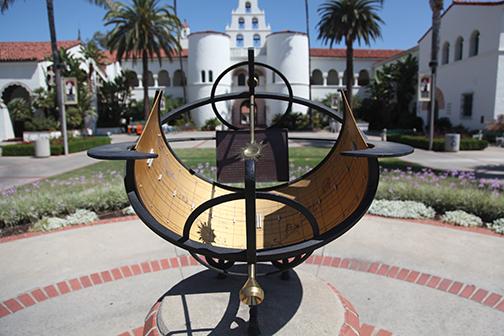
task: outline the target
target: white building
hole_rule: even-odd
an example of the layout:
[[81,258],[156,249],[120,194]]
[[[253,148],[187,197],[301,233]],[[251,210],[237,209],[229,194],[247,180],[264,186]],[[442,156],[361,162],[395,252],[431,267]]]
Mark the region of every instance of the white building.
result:
[[[436,93],[438,113],[438,117],[448,117],[453,125],[461,124],[465,127],[471,129],[481,129],[504,113],[504,1],[483,2],[471,1],[455,1],[445,10],[442,16],[440,32],[440,50]],[[429,30],[419,41],[419,73],[430,73],[431,30]],[[428,103],[418,103],[417,114],[427,122],[428,118]]]
[[[225,27],[225,32],[208,31],[191,33],[189,27],[185,26],[183,36],[187,36],[187,40],[183,39],[182,44],[189,47],[183,51],[183,73],[180,69],[179,60],[175,57],[171,63],[166,58],[161,65],[154,59],[149,64],[149,93],[152,97],[155,91],[160,88],[173,97],[183,97],[183,75],[187,72],[187,101],[208,97],[213,83],[221,72],[233,64],[247,60],[247,48],[254,48],[256,61],[273,66],[285,75],[292,87],[295,95],[305,98],[309,97],[310,78],[311,76],[312,99],[322,100],[329,94],[336,94],[338,89],[345,88],[344,73],[346,68],[345,49],[309,49],[306,33],[287,31],[272,32],[271,26],[267,23],[265,12],[259,8],[258,0],[238,0],[238,7],[231,12],[231,23]],[[355,49],[354,74],[355,79],[354,94],[364,96],[366,91],[361,87],[368,83],[376,63],[401,52],[400,50],[385,50]],[[218,94],[246,90],[247,66],[233,70],[230,76],[224,77],[217,90]],[[218,104],[219,110],[227,120],[235,124],[248,123],[247,115],[248,109],[246,101],[236,101],[231,104]],[[258,91],[288,93],[285,84],[269,70],[258,68],[259,80]],[[269,124],[275,115],[284,111],[285,103],[266,101],[258,101],[257,123],[261,125]],[[127,60],[122,63],[122,69],[134,71],[139,79],[134,82],[134,97],[139,100],[143,97],[141,64]],[[215,117],[210,105],[191,112],[193,121],[200,126],[207,120]],[[294,105],[293,112],[303,112],[304,108]],[[307,70],[311,59],[311,69]],[[116,65],[114,71],[120,70]]]
[[[233,64],[247,60],[247,49],[253,47],[255,51],[256,61],[268,64],[276,68],[285,75],[292,87],[295,95],[308,99],[311,79],[312,99],[323,100],[328,94],[336,94],[338,89],[345,88],[344,76],[346,65],[344,49],[309,49],[306,33],[287,31],[272,32],[271,26],[267,24],[265,12],[259,8],[258,0],[238,0],[238,7],[231,12],[231,21],[225,28],[224,32],[207,31],[191,33],[188,24],[184,25],[181,43],[183,49],[181,53],[182,63],[176,54],[171,61],[165,56],[160,65],[157,59],[152,59],[149,63],[149,94],[152,98],[156,90],[163,89],[165,94],[175,97],[183,97],[185,90],[188,102],[209,96],[212,85],[221,72]],[[30,97],[38,87],[46,87],[46,77],[51,64],[46,60],[50,55],[50,44],[46,42],[0,42],[0,103],[7,104],[13,97]],[[396,50],[355,49],[354,54],[354,94],[361,96],[367,94],[362,86],[367,84],[374,71],[374,65],[401,52]],[[131,60],[124,60],[121,64],[112,61],[99,75],[111,79],[118,75],[122,70],[131,70],[137,75],[131,82],[133,89],[133,97],[138,100],[143,98],[141,61],[135,63]],[[225,118],[235,124],[248,123],[248,101],[236,101],[216,105]],[[217,94],[246,90],[247,67],[243,66],[224,78],[218,87]],[[285,84],[269,70],[258,68],[259,80],[258,91],[288,93]],[[286,103],[259,100],[257,119],[259,125],[269,124],[276,114],[283,113]],[[209,105],[192,112],[192,120],[199,126],[215,116]],[[80,41],[63,41],[59,44],[73,53],[80,53]],[[304,108],[294,105],[293,112],[303,112]]]

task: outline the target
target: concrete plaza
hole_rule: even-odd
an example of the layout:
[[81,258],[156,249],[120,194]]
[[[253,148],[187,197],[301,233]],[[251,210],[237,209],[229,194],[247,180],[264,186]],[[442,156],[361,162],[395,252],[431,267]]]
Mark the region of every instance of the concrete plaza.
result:
[[[299,274],[310,274],[319,279],[321,286],[334,286],[352,305],[357,313],[362,335],[482,335],[496,336],[504,330],[504,255],[500,252],[504,241],[502,237],[413,222],[367,216],[343,237],[315,252],[315,256],[295,270]],[[0,291],[0,335],[131,335],[140,331],[147,313],[156,300],[178,283],[204,270],[187,257],[187,252],[174,247],[157,236],[138,220],[132,219],[126,221],[85,227],[0,243],[0,280],[2,284]],[[201,309],[189,309],[186,318],[190,321],[198,321]],[[323,306],[322,314],[330,314],[334,306]],[[205,306],[205,295],[196,302]],[[288,280],[284,286],[295,286],[295,282]],[[212,306],[205,311],[212,315]],[[263,284],[271,280],[260,278]],[[301,293],[300,300],[308,300]]]

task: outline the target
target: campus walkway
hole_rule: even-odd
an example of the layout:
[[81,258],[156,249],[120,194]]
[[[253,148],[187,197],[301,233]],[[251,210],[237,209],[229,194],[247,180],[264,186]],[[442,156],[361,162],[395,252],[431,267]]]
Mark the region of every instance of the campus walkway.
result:
[[[316,256],[295,271],[315,274],[323,286],[328,282],[350,301],[359,315],[362,335],[390,335],[412,336],[453,335],[501,336],[504,326],[504,256],[501,252],[504,241],[504,237],[464,231],[439,226],[367,216],[344,236],[316,252]],[[129,332],[141,327],[148,311],[158,298],[181,280],[203,270],[186,257],[187,253],[162,240],[138,220],[133,218],[127,221],[85,227],[7,242],[0,242],[0,316],[0,335],[134,335]],[[205,305],[205,296],[201,296],[198,304]],[[331,315],[331,306],[323,310]],[[259,282],[267,282],[268,278],[260,278]]]
[[[0,191],[15,186],[33,182],[40,179],[56,175],[92,164],[98,161],[88,157],[84,151],[80,153],[71,154],[67,157],[62,156],[46,158],[20,157],[0,157]],[[475,171],[478,177],[504,179],[504,148],[490,147],[483,151],[463,151],[456,153],[439,153],[416,149],[414,154],[401,158],[406,161],[420,164],[435,169],[441,169],[470,170]],[[327,142],[316,141],[315,138],[335,139],[337,134],[327,132],[290,132],[288,137],[299,137],[315,139],[306,141],[292,141],[291,146],[328,146]],[[215,140],[196,140],[189,142],[180,142],[172,144],[174,148],[215,148]],[[167,135],[167,139],[180,137],[193,138],[202,138],[215,136],[215,132],[174,132]],[[131,141],[135,141],[137,137],[123,134],[111,136],[113,143]],[[378,137],[370,137],[370,140],[379,141]]]

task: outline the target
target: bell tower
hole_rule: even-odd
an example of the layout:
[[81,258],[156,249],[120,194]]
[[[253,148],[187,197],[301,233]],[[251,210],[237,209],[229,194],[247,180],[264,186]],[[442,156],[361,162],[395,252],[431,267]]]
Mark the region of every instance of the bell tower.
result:
[[262,48],[265,44],[266,36],[271,33],[271,28],[268,24],[267,25],[264,10],[259,9],[258,0],[238,0],[238,6],[232,13],[231,23],[226,28],[226,32],[231,38],[231,44],[232,48],[248,48],[252,47],[257,48]]

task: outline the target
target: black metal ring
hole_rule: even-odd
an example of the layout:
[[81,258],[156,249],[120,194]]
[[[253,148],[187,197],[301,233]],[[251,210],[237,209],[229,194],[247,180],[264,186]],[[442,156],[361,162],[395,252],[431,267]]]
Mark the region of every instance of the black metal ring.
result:
[[[231,129],[236,130],[240,129],[244,129],[246,127],[238,127],[233,125],[223,118],[218,111],[215,104],[215,95],[217,87],[220,82],[224,76],[232,70],[239,67],[249,64],[248,60],[232,65],[222,72],[213,84],[210,96],[211,106],[215,115],[222,124]],[[287,109],[282,115],[279,122],[283,120],[285,115],[291,110],[293,103],[293,91],[291,85],[287,79],[280,71],[273,67],[264,63],[258,62],[254,62],[254,67],[257,66],[263,67],[269,69],[280,76],[283,81],[287,87],[289,96]],[[277,124],[274,124],[268,127],[269,128],[273,127]]]
[[[218,267],[218,265],[208,262],[208,258],[209,257],[205,256],[205,261],[197,254],[190,251],[191,256],[204,267],[208,268],[208,269],[227,276],[248,277],[248,273],[243,273],[231,271],[228,271],[228,268],[222,268]],[[298,266],[308,259],[314,251],[310,251],[302,255],[304,256],[299,255],[295,257],[297,260],[290,263],[285,267],[279,268],[272,262],[272,265],[277,269],[273,271],[260,273],[256,273],[256,276],[259,277],[269,276],[282,273],[290,269],[294,268]],[[231,262],[226,260],[225,264],[229,264]],[[262,261],[258,264],[264,264]],[[231,263],[234,264],[234,262]]]
[[[241,191],[216,197],[205,202],[198,206],[188,217],[183,228],[183,234],[180,240],[181,243],[190,239],[190,230],[195,221],[201,214],[207,210],[220,204],[245,198],[245,192]],[[304,216],[309,223],[312,229],[313,238],[316,238],[320,235],[319,228],[316,218],[314,216],[305,206],[298,202],[289,198],[275,194],[266,192],[256,192],[256,198],[268,200],[284,204],[296,210]]]

